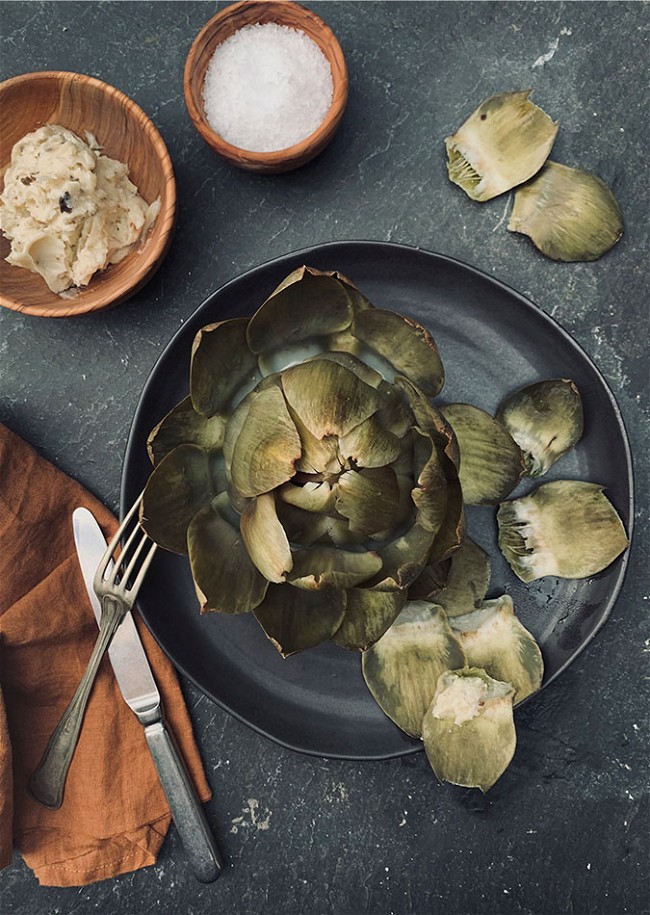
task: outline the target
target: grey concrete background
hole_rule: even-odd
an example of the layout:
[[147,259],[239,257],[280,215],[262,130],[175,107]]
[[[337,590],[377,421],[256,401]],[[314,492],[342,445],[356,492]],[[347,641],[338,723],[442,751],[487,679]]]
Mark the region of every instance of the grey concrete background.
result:
[[[155,867],[80,889],[41,888],[19,858],[0,875],[1,908],[16,915],[168,913],[350,913],[501,913],[634,915],[648,911],[648,477],[648,8],[644,3],[333,2],[308,4],[331,25],[348,57],[351,98],[340,132],[319,159],[294,173],[266,178],[234,170],[217,159],[194,132],[183,103],[183,63],[193,37],[222,2],[0,3],[1,79],[29,70],[68,69],[95,75],[124,90],[151,115],[169,146],[178,181],[179,215],[175,242],[161,270],[135,298],[111,312],[75,319],[48,321],[4,311],[0,315],[0,420],[116,509],[123,451],[141,388],[166,341],[211,291],[251,266],[307,245],[334,240],[375,239],[415,245],[462,259],[516,288],[559,321],[588,353],[609,382],[623,413],[636,462],[637,498],[636,534],[625,586],[607,625],[568,671],[518,714],[518,749],[512,766],[489,795],[438,785],[421,753],[400,760],[364,763],[309,759],[267,741],[216,707],[187,682],[183,685],[215,797],[206,809],[230,865],[218,883],[204,888],[189,874],[175,830],[171,831]],[[537,102],[561,124],[553,158],[595,171],[612,186],[625,215],[626,233],[615,249],[595,264],[562,265],[543,259],[525,238],[505,231],[511,194],[479,206],[447,181],[443,141],[484,98],[496,92],[530,87]]]

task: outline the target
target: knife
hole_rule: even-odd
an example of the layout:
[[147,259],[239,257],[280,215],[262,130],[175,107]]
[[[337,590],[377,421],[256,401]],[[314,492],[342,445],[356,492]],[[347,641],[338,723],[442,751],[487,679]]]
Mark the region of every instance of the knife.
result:
[[[217,879],[223,867],[223,863],[183,759],[170,731],[166,728],[160,696],[132,616],[129,611],[116,631],[108,651],[118,685],[126,702],[144,727],[144,733],[184,848],[196,878],[207,884]],[[96,619],[99,625],[102,612],[101,604],[93,588],[94,575],[107,548],[107,543],[97,521],[88,509],[80,507],[75,509],[72,516],[74,536],[78,557],[89,598]]]

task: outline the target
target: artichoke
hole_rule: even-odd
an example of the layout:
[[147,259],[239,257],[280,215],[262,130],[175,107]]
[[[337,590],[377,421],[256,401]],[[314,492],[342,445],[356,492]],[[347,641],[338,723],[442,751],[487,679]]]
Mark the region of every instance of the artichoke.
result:
[[409,318],[374,307],[349,280],[337,273],[302,267],[288,276],[250,319],[238,318],[206,326],[196,334],[191,355],[190,392],[152,431],[147,444],[154,467],[144,492],[141,525],[162,547],[188,555],[202,612],[253,613],[284,657],[331,638],[348,649],[365,650],[385,633],[406,603],[409,588],[423,574],[432,580],[464,538],[464,512],[458,473],[458,448],[453,430],[430,401],[442,388],[445,373],[434,341],[424,328]]

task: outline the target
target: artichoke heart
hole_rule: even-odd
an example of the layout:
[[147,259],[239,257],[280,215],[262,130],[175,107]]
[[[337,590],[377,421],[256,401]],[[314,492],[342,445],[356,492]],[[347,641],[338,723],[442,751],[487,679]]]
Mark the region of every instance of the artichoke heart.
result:
[[464,649],[469,666],[484,669],[493,679],[511,683],[515,690],[514,703],[517,704],[540,688],[544,669],[541,651],[535,639],[517,618],[512,600],[508,594],[493,600],[485,601],[481,608],[449,620],[455,635]]
[[522,581],[527,582],[546,576],[579,579],[594,575],[606,568],[625,550],[629,543],[622,521],[598,484],[580,481],[561,480],[543,484],[529,495],[500,505],[497,515],[500,549],[513,570]]
[[553,122],[549,116],[529,100],[531,90],[497,94],[484,101],[454,135],[445,139],[448,158],[447,168],[450,180],[462,188],[472,200],[486,201],[526,181],[539,171],[551,151],[560,123]]
[[546,256],[555,260],[568,262],[596,260],[613,247],[623,234],[624,227],[622,215],[614,194],[600,178],[590,172],[549,161],[530,182],[517,190],[507,230],[529,236],[535,246]]
[[497,412],[497,419],[501,421],[524,452],[524,460],[527,473],[532,476],[542,476],[564,454],[580,440],[583,430],[583,414],[582,401],[576,385],[569,379],[553,379],[532,384],[520,390],[507,399]]
[[370,691],[386,715],[411,736],[421,736],[422,719],[431,702],[440,675],[443,671],[465,666],[465,656],[447,621],[444,611],[437,605],[424,601],[410,601],[403,608],[393,624],[379,640],[362,655],[363,676]]
[[495,680],[480,668],[468,667],[444,672],[440,675],[432,701],[424,716],[422,733],[425,750],[430,764],[439,779],[464,787],[476,787],[485,793],[500,778],[512,759],[516,745],[516,735],[513,717],[513,703],[514,689],[511,684]]

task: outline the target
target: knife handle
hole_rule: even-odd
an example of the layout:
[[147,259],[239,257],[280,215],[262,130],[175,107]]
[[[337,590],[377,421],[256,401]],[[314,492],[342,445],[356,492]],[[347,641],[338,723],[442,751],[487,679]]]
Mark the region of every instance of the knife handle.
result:
[[183,759],[173,738],[161,719],[144,727],[144,733],[158,773],[162,787],[169,803],[173,819],[195,876],[203,883],[210,883],[218,878],[223,866],[223,862]]

